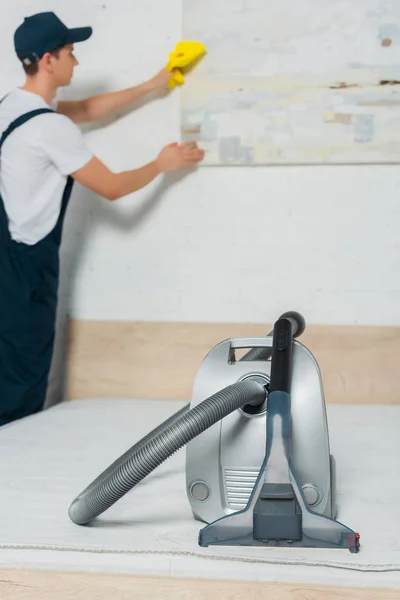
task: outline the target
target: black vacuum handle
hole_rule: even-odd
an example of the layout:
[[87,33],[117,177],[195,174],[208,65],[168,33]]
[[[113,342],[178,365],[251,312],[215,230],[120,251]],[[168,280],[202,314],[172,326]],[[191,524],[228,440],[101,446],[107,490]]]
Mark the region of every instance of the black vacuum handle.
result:
[[271,367],[269,392],[280,391],[290,393],[292,369],[293,338],[302,334],[305,328],[305,319],[298,313],[294,312],[290,312],[282,315],[276,322],[274,326],[273,337]]
[[[288,319],[292,324],[292,337],[299,337],[304,331],[306,327],[306,323],[304,317],[299,313],[295,311],[289,311],[280,316],[279,319]],[[240,360],[245,361],[270,360],[272,353],[272,347],[264,347],[262,348],[254,348],[248,351]],[[267,337],[273,335],[274,330],[267,334]]]
[[300,337],[304,333],[306,326],[306,322],[303,316],[299,313],[295,311],[288,311],[280,316],[279,319],[288,319],[291,321],[293,329],[292,336],[294,338]]

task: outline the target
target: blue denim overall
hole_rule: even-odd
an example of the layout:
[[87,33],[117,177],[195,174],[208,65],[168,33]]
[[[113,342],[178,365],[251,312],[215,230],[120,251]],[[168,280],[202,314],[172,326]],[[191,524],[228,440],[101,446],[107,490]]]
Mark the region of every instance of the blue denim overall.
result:
[[[55,226],[46,236],[34,245],[29,245],[12,240],[9,230],[8,220],[3,201],[0,195],[0,426],[40,411],[44,405],[53,351],[54,341],[59,278],[59,251],[65,214],[73,186],[73,179],[69,176],[64,190],[59,217]],[[1,160],[1,149],[5,141],[14,130],[39,114],[54,112],[50,109],[38,109],[27,113],[16,119],[3,134],[0,141],[0,162]]]

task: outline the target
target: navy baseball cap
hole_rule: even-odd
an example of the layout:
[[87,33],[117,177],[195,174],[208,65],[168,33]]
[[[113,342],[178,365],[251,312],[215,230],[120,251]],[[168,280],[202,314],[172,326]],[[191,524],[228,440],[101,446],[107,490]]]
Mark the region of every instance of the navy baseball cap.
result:
[[14,36],[14,45],[17,56],[24,64],[29,65],[41,59],[46,52],[50,52],[60,47],[84,41],[88,39],[92,34],[92,27],[69,28],[52,12],[42,12],[25,18],[23,23],[16,30]]

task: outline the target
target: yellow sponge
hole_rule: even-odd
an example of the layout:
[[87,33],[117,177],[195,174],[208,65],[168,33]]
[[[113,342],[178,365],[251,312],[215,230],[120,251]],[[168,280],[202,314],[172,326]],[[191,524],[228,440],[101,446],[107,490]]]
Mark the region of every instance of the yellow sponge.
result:
[[167,71],[171,72],[171,76],[168,83],[169,88],[173,88],[177,85],[182,85],[185,80],[184,73],[200,58],[205,54],[206,50],[205,46],[199,42],[187,41],[180,41],[176,46],[173,52],[169,53],[169,60],[166,67]]

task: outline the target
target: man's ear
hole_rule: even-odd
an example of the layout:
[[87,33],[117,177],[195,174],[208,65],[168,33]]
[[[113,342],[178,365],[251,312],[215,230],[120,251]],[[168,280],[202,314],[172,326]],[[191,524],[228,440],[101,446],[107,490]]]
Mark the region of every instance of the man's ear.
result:
[[46,52],[42,57],[39,62],[40,65],[47,70],[51,69],[52,67],[52,59],[54,59],[54,57],[50,52]]

